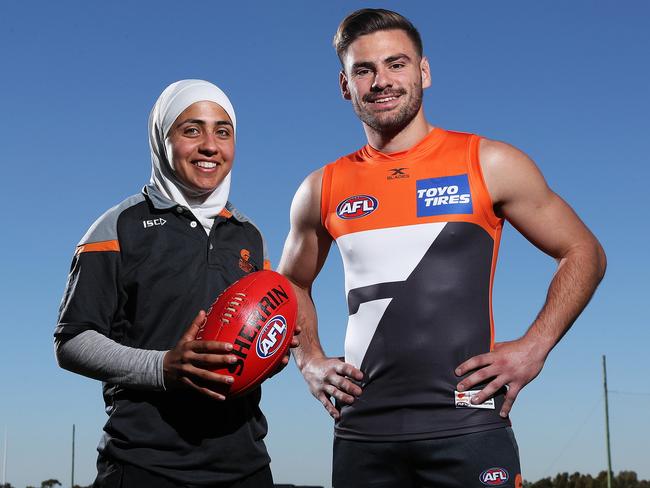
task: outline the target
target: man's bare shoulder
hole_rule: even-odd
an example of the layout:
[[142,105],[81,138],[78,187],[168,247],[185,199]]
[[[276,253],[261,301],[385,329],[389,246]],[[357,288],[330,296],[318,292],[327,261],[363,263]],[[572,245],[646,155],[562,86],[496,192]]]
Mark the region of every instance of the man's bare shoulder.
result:
[[316,196],[320,202],[320,196],[322,185],[322,180],[325,167],[322,167],[315,170],[304,178],[295,195],[294,200],[299,199],[305,203],[304,200],[306,199],[311,202]]
[[321,199],[322,181],[324,170],[324,166],[312,172],[304,179],[295,193],[291,207],[291,217],[292,225],[302,227],[306,225],[311,226],[320,224],[320,211]]
[[303,182],[303,184],[314,185],[320,186],[322,182],[322,177],[325,170],[325,165],[315,170],[307,176]]
[[512,191],[537,188],[544,189],[546,184],[540,171],[532,159],[524,152],[512,145],[505,142],[482,138],[480,142],[479,153],[480,164],[487,187],[494,204],[499,205],[514,195]]
[[502,167],[509,167],[533,162],[528,155],[516,147],[506,142],[489,139],[485,138],[481,138],[480,143],[479,150],[481,165],[485,165],[489,167],[495,166]]

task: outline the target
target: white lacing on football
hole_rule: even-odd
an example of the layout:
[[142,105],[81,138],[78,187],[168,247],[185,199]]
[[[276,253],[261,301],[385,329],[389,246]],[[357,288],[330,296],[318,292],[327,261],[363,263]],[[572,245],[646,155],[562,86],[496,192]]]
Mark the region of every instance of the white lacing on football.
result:
[[221,318],[222,323],[229,323],[229,319],[232,318],[233,314],[237,312],[236,307],[240,306],[246,295],[243,293],[236,293],[232,298],[230,302],[229,301]]

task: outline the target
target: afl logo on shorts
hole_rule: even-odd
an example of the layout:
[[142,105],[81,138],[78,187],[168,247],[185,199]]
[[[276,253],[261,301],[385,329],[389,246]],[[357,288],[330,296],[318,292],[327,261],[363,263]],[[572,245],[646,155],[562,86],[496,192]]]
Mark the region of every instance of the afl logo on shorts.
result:
[[354,219],[363,217],[375,211],[378,206],[378,200],[372,196],[366,195],[355,195],[347,198],[339,203],[336,210],[338,217],[342,219]]
[[479,479],[484,485],[491,486],[499,486],[504,484],[509,480],[509,475],[507,471],[503,468],[493,467],[482,472]]
[[256,348],[257,355],[262,359],[268,358],[274,355],[283,343],[286,337],[287,325],[286,319],[281,315],[276,315],[269,320],[262,329],[258,336]]

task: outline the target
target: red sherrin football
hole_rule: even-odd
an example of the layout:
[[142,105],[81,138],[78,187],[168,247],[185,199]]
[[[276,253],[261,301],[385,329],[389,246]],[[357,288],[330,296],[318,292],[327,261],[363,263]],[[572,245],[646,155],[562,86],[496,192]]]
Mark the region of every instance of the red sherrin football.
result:
[[279,273],[268,270],[263,270],[248,275],[229,286],[216,300],[208,312],[206,321],[197,335],[197,339],[221,341],[233,344],[232,354],[239,359],[236,363],[214,372],[234,377],[234,382],[223,392],[229,397],[243,394],[262,383],[267,377],[275,371],[290,346],[294,332],[297,315],[297,301],[291,283]]

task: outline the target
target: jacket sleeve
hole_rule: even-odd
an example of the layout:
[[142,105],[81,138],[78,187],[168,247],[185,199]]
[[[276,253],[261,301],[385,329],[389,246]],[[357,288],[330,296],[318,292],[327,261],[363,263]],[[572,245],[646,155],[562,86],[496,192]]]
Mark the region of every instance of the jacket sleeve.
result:
[[118,221],[125,210],[143,201],[144,197],[140,194],[132,196],[109,210],[96,220],[83,237],[77,246],[73,257],[66,288],[60,307],[58,320],[55,332],[57,338],[70,338],[86,330],[94,330],[108,337],[112,337],[112,325],[116,318],[120,304],[120,296],[124,293],[121,287],[120,272],[121,266],[120,239],[118,235]]
[[71,371],[106,382],[150,389],[164,389],[162,363],[165,351],[153,351],[128,347],[118,343],[114,337],[113,325],[116,321],[120,306],[120,297],[126,297],[120,277],[121,259],[117,223],[122,210],[140,201],[142,197],[134,196],[108,211],[97,220],[78,244],[72,262],[65,292],[61,303],[55,334],[55,355],[60,366]]
[[78,246],[73,258],[66,288],[60,307],[58,320],[55,332],[55,337],[72,337],[86,330],[94,330],[108,337],[111,337],[111,326],[117,310],[119,298],[119,242],[115,240],[82,244]]

